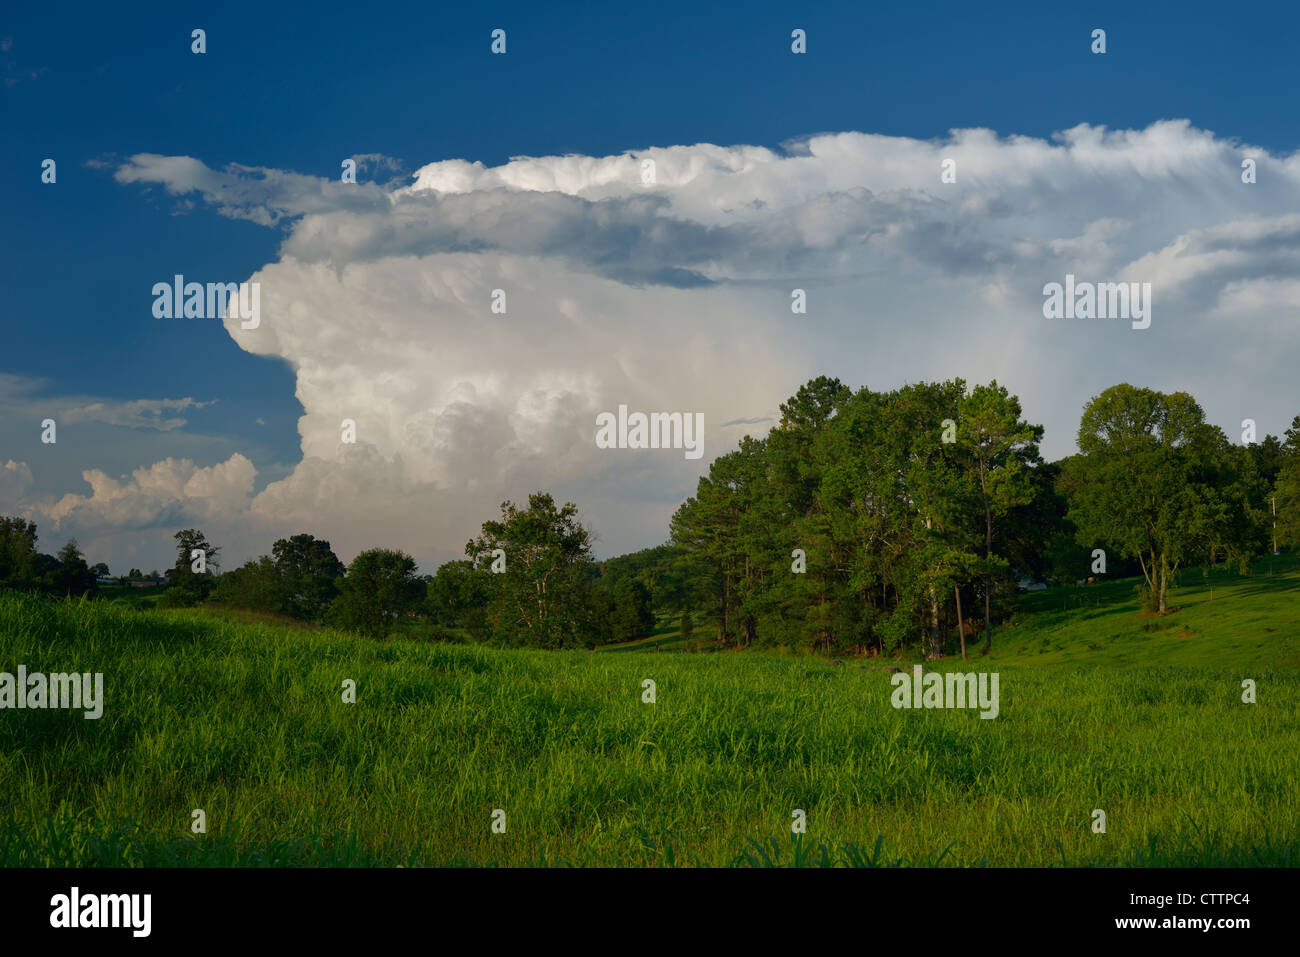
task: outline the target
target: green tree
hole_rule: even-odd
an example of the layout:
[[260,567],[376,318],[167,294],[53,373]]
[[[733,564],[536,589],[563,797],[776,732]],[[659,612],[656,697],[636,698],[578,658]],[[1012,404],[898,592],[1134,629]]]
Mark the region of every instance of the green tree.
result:
[[1246,446],[1257,473],[1266,487],[1270,487],[1275,483],[1280,472],[1287,459],[1284,447],[1278,436],[1267,434],[1262,441]]
[[1292,429],[1288,431],[1288,452],[1280,465],[1269,504],[1270,522],[1276,522],[1276,537],[1278,548],[1300,545],[1300,416],[1297,416]]
[[724,645],[735,636],[739,598],[737,586],[738,567],[744,563],[739,538],[739,523],[743,480],[739,478],[739,451],[718,457],[711,465],[708,474],[699,479],[695,496],[688,498],[673,516],[671,527],[673,540],[681,549],[683,575],[691,584],[693,594],[688,598],[702,610],[702,617],[714,626],[717,644]]
[[212,545],[199,529],[182,529],[173,536],[177,544],[177,559],[169,579],[168,589],[162,600],[168,606],[192,605],[207,599],[216,588],[215,571],[218,567],[219,547]]
[[613,640],[620,641],[643,637],[653,632],[655,622],[649,589],[641,582],[631,578],[625,578],[615,586],[612,597],[613,601],[612,618]]
[[599,583],[601,587],[611,589],[625,578],[634,578],[644,584],[650,592],[652,607],[656,612],[680,613],[685,597],[685,584],[677,567],[677,549],[671,542],[609,559],[599,562]]
[[[559,508],[550,494],[538,492],[530,495],[527,509],[519,509],[509,500],[501,505],[501,519],[484,522],[481,535],[468,543],[465,552],[478,569],[491,573],[492,595],[488,612],[495,638],[504,644],[551,648],[584,646],[591,638],[592,630],[601,630],[591,585],[598,574],[591,557],[591,535],[579,521],[577,506],[570,502]],[[502,561],[505,570],[493,573],[494,564],[500,569]]]
[[1291,427],[1285,432],[1285,440],[1281,446],[1276,477],[1267,504],[1270,530],[1274,529],[1278,549],[1300,545],[1300,414],[1293,419]]
[[1104,391],[1086,406],[1078,434],[1080,453],[1067,466],[1074,492],[1069,516],[1078,530],[1078,541],[1086,547],[1109,547],[1140,562],[1150,607],[1166,614],[1169,585],[1179,566],[1209,553],[1216,543],[1235,540],[1246,517],[1235,492],[1224,480],[1230,464],[1222,431],[1206,423],[1202,409],[1187,392],[1163,393],[1122,383]]
[[373,638],[383,638],[392,632],[400,621],[418,611],[425,589],[424,582],[416,575],[417,567],[413,558],[402,551],[377,548],[361,552],[348,567],[340,586],[340,592],[327,613],[326,620],[329,624]]
[[1275,489],[1277,516],[1276,535],[1279,548],[1300,546],[1300,466],[1292,464],[1281,471]]
[[61,563],[56,557],[43,553],[39,553],[33,557],[31,569],[31,579],[28,587],[39,589],[52,594],[64,594],[60,573]]
[[1293,461],[1300,456],[1300,413],[1293,418],[1290,428],[1285,431],[1281,451],[1283,460],[1287,462]]
[[345,575],[345,567],[332,550],[329,542],[304,533],[285,539],[279,539],[272,546],[273,562],[282,587],[282,612],[303,619],[319,620],[339,593],[338,581]]
[[267,556],[263,556],[238,568],[224,573],[217,578],[212,600],[221,603],[264,612],[283,613],[286,602],[286,590],[280,573],[272,559]]
[[30,587],[34,583],[37,535],[35,523],[21,518],[0,516],[0,584],[20,588]]
[[442,564],[426,587],[425,608],[435,623],[444,627],[463,628],[478,640],[486,639],[488,632],[488,605],[492,595],[491,572],[477,567],[470,560],[456,560]]
[[[808,382],[780,407],[782,419],[765,440],[766,470],[752,463],[746,526],[747,569],[758,575],[757,588],[751,587],[747,606],[763,619],[764,643],[827,649],[852,639],[854,606],[849,595],[847,571],[853,545],[835,520],[843,516],[826,493],[827,472],[847,453],[840,416],[853,399],[852,391],[839,380],[822,376]],[[793,570],[801,562],[803,571]]]
[[[716,630],[720,644],[790,644],[827,650],[876,643],[883,651],[926,636],[931,654],[942,654],[950,607],[955,618],[957,591],[981,573],[991,603],[993,577],[1005,592],[1012,558],[1029,561],[1036,546],[1037,499],[1051,486],[1037,474],[1039,428],[1020,422],[1018,402],[995,383],[967,394],[962,380],[909,386],[889,393],[849,392],[837,381],[823,377],[806,384],[782,409],[782,419],[763,441],[745,437],[737,450],[719,457],[672,520],[673,539],[686,577],[696,584],[689,602]],[[968,429],[965,444],[944,442],[943,421],[961,419]]]
[[993,547],[996,520],[1033,501],[1036,488],[1033,469],[1041,460],[1037,449],[1044,429],[1021,420],[1020,400],[993,381],[985,386],[976,386],[960,402],[957,434],[958,442],[970,457],[978,485],[984,520],[984,562],[985,650],[991,649],[993,575],[996,570],[1010,567],[1002,556],[995,557]]
[[95,577],[80,551],[77,541],[73,537],[59,551],[57,557],[59,564],[54,585],[56,593],[68,596],[93,595],[97,589]]

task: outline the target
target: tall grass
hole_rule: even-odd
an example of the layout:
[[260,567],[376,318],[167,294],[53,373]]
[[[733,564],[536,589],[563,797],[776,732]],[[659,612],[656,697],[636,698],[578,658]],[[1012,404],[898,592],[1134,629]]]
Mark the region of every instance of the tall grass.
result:
[[[1034,667],[978,659],[967,667],[1001,672],[1001,711],[994,721],[974,711],[892,709],[889,676],[877,668],[763,655],[537,652],[366,639],[214,617],[199,611],[142,611],[101,602],[64,602],[0,593],[0,670],[104,672],[106,704],[98,721],[67,711],[0,710],[0,864],[11,865],[823,865],[1292,865],[1299,862],[1300,672],[1273,666],[1128,666],[1113,660]],[[792,810],[808,812],[808,834],[790,835]],[[1258,682],[1258,704],[1241,703],[1243,677]],[[206,811],[208,833],[191,834],[191,810]],[[343,679],[357,681],[357,704],[342,702]],[[492,810],[506,811],[506,833],[491,833]],[[1106,811],[1106,834],[1091,832],[1093,809]],[[645,678],[656,681],[657,703],[641,703]]]

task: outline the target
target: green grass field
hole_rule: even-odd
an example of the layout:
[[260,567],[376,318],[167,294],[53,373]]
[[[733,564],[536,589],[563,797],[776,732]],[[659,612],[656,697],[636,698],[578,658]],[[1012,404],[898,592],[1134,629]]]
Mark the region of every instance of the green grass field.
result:
[[[1000,715],[983,721],[974,710],[894,710],[882,662],[743,653],[685,654],[644,649],[680,637],[668,627],[633,648],[551,653],[362,639],[205,610],[163,611],[108,602],[58,602],[0,593],[0,671],[103,671],[106,705],[97,722],[76,711],[0,710],[0,865],[528,864],[1167,865],[1296,865],[1300,860],[1300,568],[1293,558],[1264,560],[1250,578],[1215,572],[1213,601],[1199,571],[1186,575],[1166,619],[1139,616],[1132,581],[1026,595],[1012,623],[995,632],[993,655],[945,659],[932,668],[1000,672]],[[790,835],[792,810],[807,811],[807,835]],[[1242,704],[1242,679],[1257,681],[1258,704]],[[189,830],[195,808],[206,811],[207,834]],[[357,681],[357,703],[342,702],[343,679]],[[1105,810],[1107,833],[1092,833],[1093,809]],[[506,811],[506,833],[491,832],[494,808]],[[642,703],[644,679],[656,682],[657,702]]]

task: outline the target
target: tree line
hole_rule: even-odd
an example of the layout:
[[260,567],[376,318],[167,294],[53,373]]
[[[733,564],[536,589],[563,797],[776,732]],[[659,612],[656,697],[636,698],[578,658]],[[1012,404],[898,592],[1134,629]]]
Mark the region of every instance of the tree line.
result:
[[0,516],[0,587],[43,592],[51,595],[75,597],[96,594],[98,577],[109,575],[108,566],[102,563],[89,566],[75,538],[71,539],[53,556],[37,551],[37,527],[34,522],[18,517]]
[[466,545],[466,558],[443,564],[434,576],[420,575],[414,558],[399,549],[374,548],[362,552],[345,568],[326,541],[304,533],[275,542],[271,553],[213,580],[209,600],[292,616],[373,637],[401,634],[412,637],[546,648],[585,647],[638,637],[654,629],[651,589],[636,578],[618,573],[619,562],[599,564],[592,557],[590,532],[580,524],[575,504],[558,505],[548,493],[531,494],[526,507],[503,502],[500,517],[483,523],[481,534]]
[[[981,634],[986,649],[1024,579],[1060,584],[1108,575],[1142,575],[1141,599],[1154,613],[1165,614],[1172,580],[1180,567],[1231,561],[1245,569],[1254,557],[1300,540],[1300,415],[1282,439],[1269,435],[1261,443],[1233,444],[1190,396],[1117,384],[1089,402],[1080,421],[1077,454],[1048,464],[1038,450],[1044,429],[1025,420],[1018,398],[994,382],[968,389],[963,379],[911,385],[888,392],[851,391],[837,380],[821,376],[781,406],[781,422],[763,439],[745,438],[737,450],[718,458],[672,521],[673,538],[691,585],[685,605],[720,645],[768,645],[886,651],[915,643],[938,655],[954,635],[965,653],[966,635]],[[1273,508],[1277,508],[1277,547],[1273,544]]]
[[[719,647],[773,647],[884,653],[911,646],[935,656],[970,639],[991,648],[994,627],[1008,615],[1021,582],[1069,584],[1103,575],[1140,577],[1141,599],[1153,613],[1164,614],[1178,569],[1233,561],[1244,570],[1255,556],[1300,543],[1300,414],[1283,436],[1238,445],[1210,423],[1193,397],[1117,384],[1087,403],[1077,433],[1078,454],[1049,463],[1038,452],[1044,429],[1025,420],[1019,400],[996,382],[969,388],[961,378],[878,392],[819,376],[780,406],[781,420],[763,439],[744,438],[737,449],[716,459],[672,519],[667,544],[598,562],[576,506],[539,491],[520,506],[508,501],[466,546],[464,556],[422,576],[413,557],[397,549],[368,548],[345,567],[327,541],[305,533],[274,541],[270,554],[219,574],[219,550],[196,528],[176,532],[177,558],[160,603],[173,606],[213,603],[278,614],[379,638],[389,635],[543,648],[589,647],[646,636],[662,621],[691,639]],[[94,594],[94,574],[71,541],[55,559],[35,553],[35,524],[0,517],[0,583],[72,595]]]

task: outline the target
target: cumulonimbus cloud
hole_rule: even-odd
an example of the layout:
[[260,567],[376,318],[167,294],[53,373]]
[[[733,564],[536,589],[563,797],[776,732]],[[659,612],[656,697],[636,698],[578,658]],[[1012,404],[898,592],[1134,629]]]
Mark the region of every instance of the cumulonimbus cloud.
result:
[[[226,330],[246,352],[287,360],[295,371],[302,461],[290,475],[245,501],[234,494],[252,466],[231,466],[231,494],[209,496],[215,506],[321,532],[346,554],[376,543],[406,547],[427,563],[451,557],[501,501],[544,487],[579,501],[611,551],[651,544],[666,536],[668,517],[712,458],[735,444],[745,422],[766,428],[778,404],[810,376],[825,373],[874,389],[934,378],[997,379],[1021,395],[1028,417],[1048,427],[1047,454],[1069,453],[1083,402],[1118,380],[1193,391],[1224,424],[1248,416],[1277,431],[1293,416],[1296,306],[1286,295],[1300,278],[1300,156],[1281,156],[1171,120],[1124,132],[1083,125],[1046,140],[963,129],[935,141],[848,132],[807,137],[777,149],[700,145],[641,149],[615,156],[518,157],[496,168],[456,159],[421,166],[407,186],[356,184],[247,165],[214,170],[194,158],[140,154],[116,170],[120,182],[158,185],[179,199],[199,199],[221,213],[286,230],[279,257],[248,278],[261,283],[261,323],[253,330],[227,319]],[[623,404],[642,410],[705,413],[705,458],[697,464],[670,450],[599,450],[593,442],[595,415]],[[1044,319],[1042,289],[1070,273],[1085,280],[1153,283],[1153,325]],[[67,518],[102,501],[106,515],[142,520],[131,494],[97,476],[91,494],[63,509]],[[343,442],[343,420],[356,422],[356,444]],[[795,289],[804,290],[807,312],[790,310]],[[1242,182],[1242,161],[1254,161],[1255,183]]]

